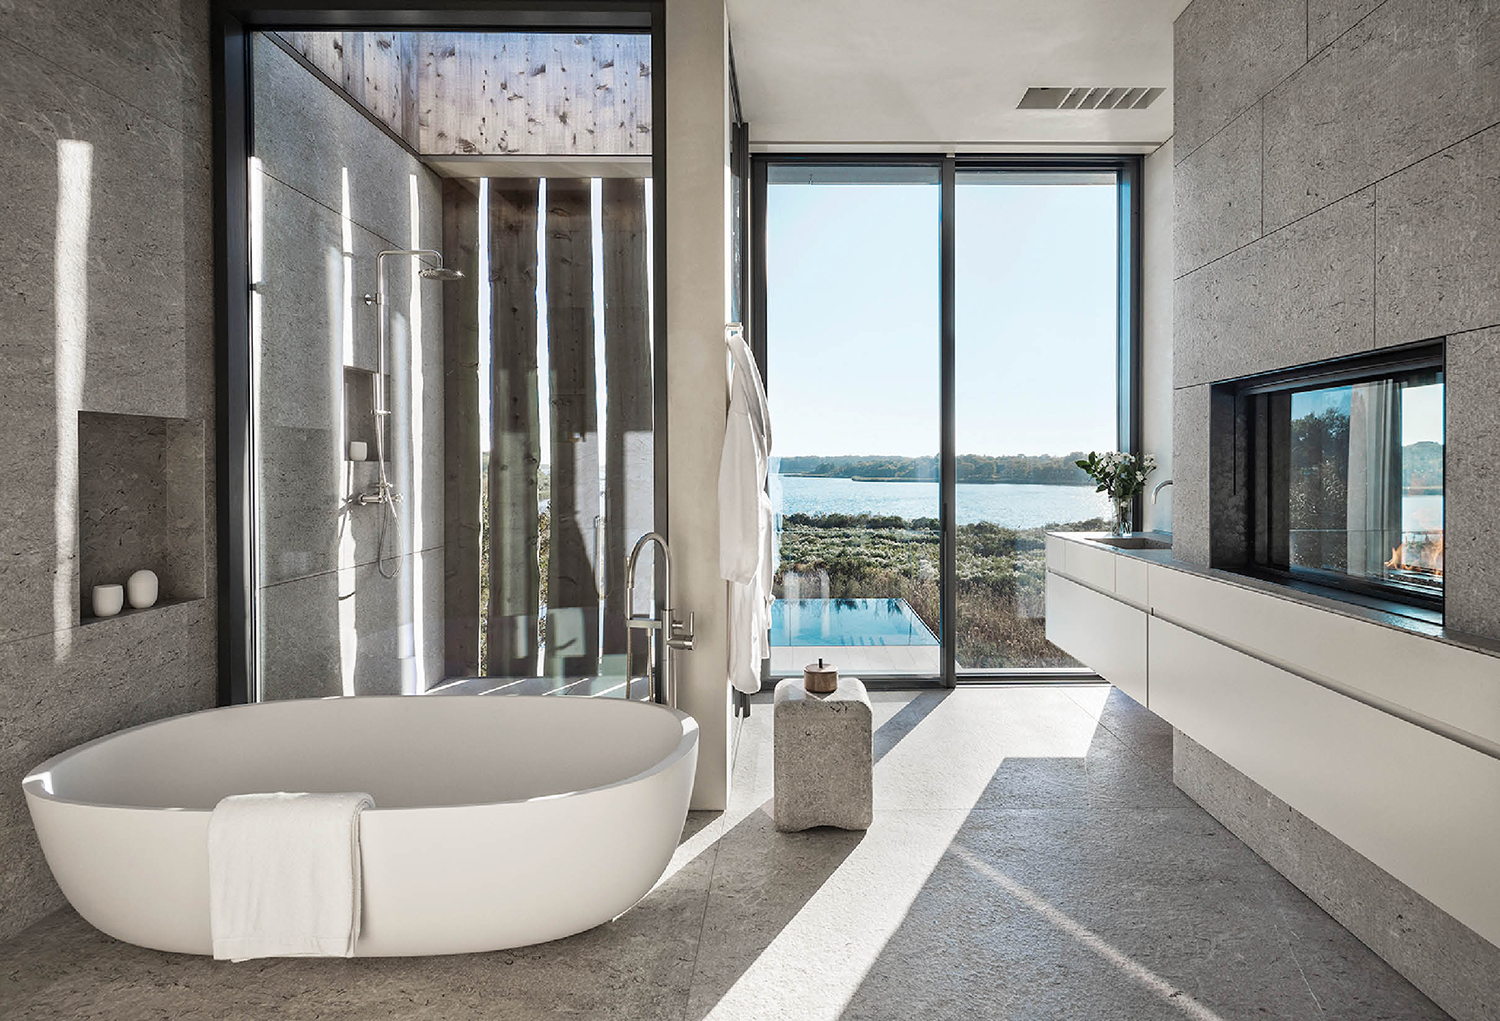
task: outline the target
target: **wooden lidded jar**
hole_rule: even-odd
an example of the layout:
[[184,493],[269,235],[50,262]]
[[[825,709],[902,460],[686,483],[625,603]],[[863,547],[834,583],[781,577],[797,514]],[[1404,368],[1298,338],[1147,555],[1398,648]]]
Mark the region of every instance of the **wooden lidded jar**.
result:
[[809,664],[804,669],[804,687],[807,692],[817,694],[828,694],[836,691],[838,684],[838,670],[833,664],[827,664],[820,658],[816,664]]

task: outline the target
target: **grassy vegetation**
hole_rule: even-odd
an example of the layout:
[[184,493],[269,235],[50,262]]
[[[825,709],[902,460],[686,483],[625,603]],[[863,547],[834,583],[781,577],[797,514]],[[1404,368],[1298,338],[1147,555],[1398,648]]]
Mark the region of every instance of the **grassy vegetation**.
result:
[[[837,514],[817,515],[793,514],[784,518],[775,595],[786,598],[789,579],[801,598],[904,598],[936,635],[940,617],[939,584],[940,532],[936,519]],[[1070,657],[1046,641],[1044,616],[1045,532],[1049,530],[1100,530],[1107,526],[1102,518],[1026,529],[1012,529],[989,523],[959,526],[956,556],[956,651],[961,667],[988,668],[1074,665]]]
[[[788,578],[793,576],[801,598],[904,598],[934,634],[939,633],[940,607],[939,581],[940,529],[938,519],[832,513],[819,515],[791,514],[783,519],[780,566],[776,578],[776,596],[785,598]],[[1049,530],[1100,530],[1108,526],[1102,518],[1026,529],[1012,529],[989,523],[959,526],[956,556],[956,650],[961,667],[988,668],[1074,665],[1066,655],[1046,641],[1044,615],[1045,552],[1044,533]],[[545,602],[550,539],[550,515],[544,511],[539,522],[539,561]],[[481,538],[481,613],[488,608],[490,538],[487,528]],[[481,628],[481,657],[486,636]]]
[[[481,460],[481,506],[484,510],[481,516],[481,541],[479,573],[480,584],[479,612],[482,620],[489,614],[491,572],[490,568],[491,548],[491,530],[488,526],[489,517],[488,478],[488,458]],[[539,474],[539,499],[548,501],[548,509],[540,511],[538,526],[538,552],[540,592],[540,604],[546,606],[548,584],[550,545],[550,477],[544,469]],[[479,630],[479,664],[482,671],[488,661],[488,628],[481,626]],[[538,642],[545,642],[545,618],[538,623]],[[506,552],[515,556],[515,542]]]

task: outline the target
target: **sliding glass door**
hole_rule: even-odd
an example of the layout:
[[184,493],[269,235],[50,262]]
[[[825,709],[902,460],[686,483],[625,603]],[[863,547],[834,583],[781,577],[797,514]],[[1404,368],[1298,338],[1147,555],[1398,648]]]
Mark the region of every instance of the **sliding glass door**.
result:
[[1130,160],[962,164],[952,159],[766,157],[757,176],[761,206],[760,315],[755,332],[763,354],[775,433],[771,487],[781,545],[769,674],[787,676],[817,656],[833,657],[842,668],[865,677],[961,679],[1022,673],[1064,677],[1084,670],[1045,638],[1045,531],[1102,529],[1108,505],[1074,463],[1091,450],[1132,449],[1133,240],[1129,212]]
[[1114,171],[980,170],[956,172],[955,334],[956,552],[954,652],[959,673],[1000,669],[1074,667],[1079,664],[1045,640],[1045,531],[1106,528],[1107,501],[1074,463],[1088,452],[1118,448],[1118,183]]
[[771,488],[780,552],[772,617],[770,670],[776,675],[799,674],[805,664],[822,658],[859,677],[932,677],[940,674],[939,388],[939,171],[931,166],[771,166],[765,190],[765,261],[768,393],[774,436]]

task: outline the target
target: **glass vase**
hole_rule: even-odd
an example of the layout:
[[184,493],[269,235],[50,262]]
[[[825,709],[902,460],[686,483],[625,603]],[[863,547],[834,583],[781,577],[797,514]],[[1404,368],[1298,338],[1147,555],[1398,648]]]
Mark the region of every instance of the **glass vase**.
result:
[[1132,531],[1133,497],[1111,497],[1112,517],[1110,535],[1117,537],[1126,536]]

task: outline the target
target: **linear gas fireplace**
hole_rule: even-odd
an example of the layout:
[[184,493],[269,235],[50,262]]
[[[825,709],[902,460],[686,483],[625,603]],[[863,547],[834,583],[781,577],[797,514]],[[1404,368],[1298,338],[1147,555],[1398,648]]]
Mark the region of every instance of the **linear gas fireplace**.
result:
[[1212,437],[1215,500],[1211,522],[1215,565],[1388,606],[1416,608],[1426,617],[1442,609],[1444,557],[1444,350],[1440,342],[1316,364],[1215,386]]

